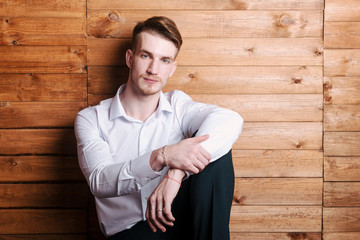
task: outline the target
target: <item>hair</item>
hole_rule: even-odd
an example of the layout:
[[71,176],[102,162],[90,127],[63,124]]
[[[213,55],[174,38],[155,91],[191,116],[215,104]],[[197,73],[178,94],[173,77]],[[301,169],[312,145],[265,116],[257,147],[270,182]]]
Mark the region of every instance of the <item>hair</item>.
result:
[[154,16],[142,22],[140,22],[135,26],[133,30],[132,41],[132,50],[135,52],[138,40],[138,36],[141,32],[148,31],[158,35],[174,43],[174,44],[178,50],[179,51],[182,44],[182,38],[180,33],[174,21],[166,17],[162,16]]

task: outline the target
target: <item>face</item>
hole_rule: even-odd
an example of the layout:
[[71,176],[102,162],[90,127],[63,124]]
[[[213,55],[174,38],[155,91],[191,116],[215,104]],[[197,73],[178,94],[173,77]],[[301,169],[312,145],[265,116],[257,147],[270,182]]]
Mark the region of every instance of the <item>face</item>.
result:
[[166,84],[168,80],[174,73],[177,65],[175,61],[175,57],[178,51],[174,43],[155,34],[148,32],[143,32],[138,35],[138,42],[134,53],[130,48],[126,53],[126,63],[130,70],[128,82],[127,86],[133,89],[136,94],[143,95],[151,95],[158,94]]

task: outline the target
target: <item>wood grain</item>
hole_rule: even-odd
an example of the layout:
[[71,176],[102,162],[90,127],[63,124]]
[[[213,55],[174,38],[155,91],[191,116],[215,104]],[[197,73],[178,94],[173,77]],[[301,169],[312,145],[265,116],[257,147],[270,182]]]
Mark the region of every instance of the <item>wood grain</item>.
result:
[[324,103],[329,104],[360,104],[360,77],[324,77]]
[[86,0],[66,0],[66,2],[63,0],[53,0],[49,2],[41,0],[33,0],[30,2],[27,0],[15,0],[17,1],[9,0],[2,0],[1,4],[0,13],[1,16],[24,17],[85,17],[86,7]]
[[81,233],[86,233],[86,210],[54,209],[0,209],[0,232],[3,234],[31,234],[68,233],[72,233],[76,232]]
[[235,171],[235,177],[287,177],[291,178],[298,177],[322,177],[323,165],[323,154],[321,150],[233,150],[232,152]]
[[224,9],[233,10],[280,10],[293,9],[304,10],[312,10],[316,9],[321,10],[325,7],[322,0],[302,0],[300,4],[298,0],[291,0],[281,1],[275,0],[263,1],[265,0],[257,1],[246,0],[240,1],[225,0],[219,1],[204,1],[182,0],[154,0],[150,2],[145,0],[131,1],[133,0],[122,0],[121,2],[114,0],[106,0],[100,1],[92,0],[88,0],[87,5],[88,9],[114,9],[118,8],[127,9],[136,9],[140,10],[147,9],[171,9],[176,10],[180,9],[199,10],[220,10]]
[[111,8],[111,10],[88,10],[87,31],[89,35],[98,38],[110,37],[113,38],[131,38],[133,29],[137,22],[145,20],[153,16],[166,16],[174,20],[184,38],[221,38],[225,37],[248,38],[285,38],[322,37],[322,33],[323,15],[322,11],[218,11],[197,11],[195,15],[193,10],[187,11],[172,11],[156,10],[146,11],[117,9]]
[[360,232],[342,232],[338,233],[324,233],[323,236],[323,240],[336,240],[343,239],[352,240],[356,240],[360,238]]
[[2,197],[0,199],[0,208],[34,208],[38,207],[45,208],[79,208],[86,209],[88,200],[89,191],[86,183],[49,184],[41,184],[38,183],[34,184],[0,184],[0,193]]
[[325,105],[324,112],[324,131],[360,131],[360,105]]
[[360,181],[360,157],[325,157],[324,160],[324,180],[327,181]]
[[323,229],[324,233],[331,232],[358,232],[360,228],[360,207],[323,207]]
[[230,239],[233,240],[280,240],[278,239],[285,240],[321,240],[321,233],[315,233],[297,232],[293,232],[291,233],[230,233]]
[[0,30],[3,32],[0,36],[0,45],[72,45],[86,45],[86,40],[85,31],[86,27],[84,18],[8,18],[0,18],[0,22],[6,23],[1,25]]
[[324,156],[356,156],[360,155],[360,132],[324,132]]
[[360,76],[360,49],[325,49],[324,54],[324,76],[329,77],[353,77]]
[[360,205],[360,182],[325,182],[324,185],[324,206],[327,207],[359,207]]
[[86,101],[87,95],[87,80],[85,74],[0,74],[0,101],[30,101],[34,102],[41,101],[66,101],[70,102],[75,101]]
[[211,95],[189,95],[196,101],[216,105],[230,109],[239,113],[244,119],[244,121],[267,121],[271,122],[284,121],[288,122],[295,121],[302,122],[300,121],[317,122],[321,122],[323,117],[322,104],[322,95],[298,94],[300,95],[294,94],[264,95]]
[[0,165],[2,166],[0,169],[0,182],[24,182],[28,181],[32,182],[39,181],[80,181],[78,180],[84,181],[85,179],[82,174],[76,156],[4,156],[0,156]]
[[339,0],[326,0],[325,17],[325,21],[360,21],[360,13],[358,10],[360,7],[359,1],[355,0],[345,0],[347,1]]
[[283,150],[287,149],[291,150],[300,149],[308,149],[318,150],[322,149],[322,122],[316,122],[313,123],[309,122],[277,122],[259,123],[251,122],[244,124],[243,132],[233,147],[235,149],[247,150],[276,149]]
[[86,46],[0,46],[0,55],[2,56],[2,60],[0,63],[0,73],[85,73],[86,57]]
[[82,109],[86,107],[86,102],[72,102],[74,103],[65,102],[0,102],[0,128],[13,128],[50,127],[73,127],[76,114]]
[[47,234],[35,235],[37,234],[26,235],[20,234],[22,235],[15,234],[17,235],[0,235],[0,239],[3,240],[26,240],[30,239],[35,240],[64,240],[62,239],[71,240],[86,240],[87,238],[87,234],[82,233],[79,234]]
[[232,208],[230,220],[230,231],[233,232],[307,232],[321,232],[321,206],[315,207],[317,206],[233,206]]
[[74,155],[76,154],[76,144],[75,137],[73,129],[0,129],[0,154],[10,155],[29,154],[51,154]]
[[301,205],[315,205],[322,206],[322,194],[323,182],[322,178],[235,178],[235,189],[233,203],[236,205],[261,205],[259,206],[283,205],[287,206],[292,205],[300,206]]
[[[179,66],[176,70],[175,74],[169,80],[164,90],[165,92],[176,89],[184,91],[189,94],[238,94],[242,93],[251,94],[276,94],[280,93],[295,94],[323,94],[322,67],[310,66],[225,66],[218,67],[216,66]],[[129,72],[127,67],[88,67],[89,94],[105,94],[114,95],[121,84],[127,82]]]
[[[277,38],[254,38],[256,39],[244,38],[188,38],[185,39],[177,60],[179,65],[196,65],[200,66],[209,65],[225,66],[244,65],[256,65],[260,66],[273,65],[283,66],[296,65],[322,65],[323,57],[322,43],[320,38],[301,38],[297,39]],[[88,41],[88,65],[93,66],[125,66],[124,58],[126,49],[131,45],[128,39],[90,39]]]
[[350,48],[360,48],[360,22],[327,22],[324,26],[324,48],[335,48],[339,49]]

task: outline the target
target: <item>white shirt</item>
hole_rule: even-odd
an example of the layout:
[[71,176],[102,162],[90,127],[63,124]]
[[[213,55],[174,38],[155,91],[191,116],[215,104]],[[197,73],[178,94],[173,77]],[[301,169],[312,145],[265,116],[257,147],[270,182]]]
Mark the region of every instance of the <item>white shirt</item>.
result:
[[79,165],[95,197],[98,217],[101,229],[106,236],[110,236],[121,231],[129,228],[138,222],[145,219],[145,215],[147,204],[147,199],[160,182],[163,175],[167,172],[166,168],[159,172],[152,171],[149,162],[152,151],[163,146],[177,143],[183,139],[190,137],[198,130],[197,135],[209,134],[210,138],[201,144],[211,155],[211,162],[228,152],[242,131],[243,119],[235,112],[212,105],[194,102],[189,96],[182,92],[177,90],[165,93],[161,93],[158,108],[144,123],[125,114],[118,95],[125,89],[126,85],[121,85],[115,97],[102,101],[99,105],[87,108],[79,112],[75,121],[75,130],[77,142]]

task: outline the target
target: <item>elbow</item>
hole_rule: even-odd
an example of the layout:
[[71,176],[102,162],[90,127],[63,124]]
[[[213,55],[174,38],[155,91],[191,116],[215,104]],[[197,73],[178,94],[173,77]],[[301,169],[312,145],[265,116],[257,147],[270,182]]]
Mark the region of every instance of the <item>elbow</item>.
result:
[[244,121],[240,114],[236,112],[232,111],[231,124],[233,127],[233,128],[237,134],[239,136],[242,132]]

